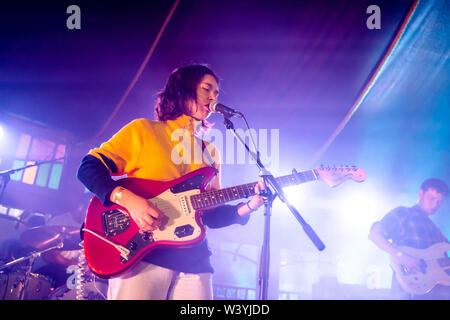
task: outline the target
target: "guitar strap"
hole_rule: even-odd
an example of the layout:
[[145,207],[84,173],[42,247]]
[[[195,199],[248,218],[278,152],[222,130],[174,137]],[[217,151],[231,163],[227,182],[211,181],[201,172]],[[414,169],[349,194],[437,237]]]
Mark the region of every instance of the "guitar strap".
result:
[[[209,151],[210,150],[207,150],[205,143],[203,139],[201,139],[202,145],[202,154],[206,155],[207,159],[208,157],[209,166],[213,168],[215,172],[215,177],[218,173],[218,170],[215,165],[215,162],[212,157]],[[206,153],[205,151],[206,149]]]

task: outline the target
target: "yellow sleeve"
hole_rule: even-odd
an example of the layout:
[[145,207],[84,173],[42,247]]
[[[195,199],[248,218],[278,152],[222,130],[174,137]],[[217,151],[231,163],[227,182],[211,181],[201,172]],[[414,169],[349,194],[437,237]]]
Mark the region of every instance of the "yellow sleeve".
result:
[[108,166],[100,155],[101,154],[114,162],[118,170],[117,172],[112,173],[112,175],[124,175],[136,169],[139,157],[144,145],[144,128],[143,123],[144,119],[136,119],[124,126],[106,142],[102,143],[99,148],[90,149],[89,154],[96,157],[101,160],[104,165],[108,168]]

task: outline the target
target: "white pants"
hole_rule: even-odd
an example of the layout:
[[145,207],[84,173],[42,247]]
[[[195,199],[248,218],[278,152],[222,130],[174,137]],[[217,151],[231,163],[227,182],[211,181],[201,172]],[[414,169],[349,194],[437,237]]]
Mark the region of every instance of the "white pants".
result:
[[207,273],[193,274],[180,272],[164,268],[145,262],[140,262],[130,271],[119,277],[115,278],[109,279],[108,300],[208,300],[212,300],[212,273]]

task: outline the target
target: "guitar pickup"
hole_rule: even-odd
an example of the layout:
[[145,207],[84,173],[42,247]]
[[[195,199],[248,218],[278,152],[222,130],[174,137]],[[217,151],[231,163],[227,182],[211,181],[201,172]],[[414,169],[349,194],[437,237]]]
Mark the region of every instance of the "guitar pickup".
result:
[[194,227],[192,225],[188,224],[182,226],[180,226],[176,228],[174,232],[177,237],[180,238],[186,237],[192,235],[194,231]]
[[185,215],[188,215],[190,212],[188,204],[188,201],[186,196],[181,196],[179,199],[179,201],[180,207]]

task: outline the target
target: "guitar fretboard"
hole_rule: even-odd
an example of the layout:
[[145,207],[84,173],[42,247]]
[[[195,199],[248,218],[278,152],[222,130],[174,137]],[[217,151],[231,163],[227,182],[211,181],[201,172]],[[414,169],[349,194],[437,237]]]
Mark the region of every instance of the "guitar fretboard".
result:
[[[205,192],[197,195],[193,195],[190,197],[192,206],[196,210],[204,209],[217,206],[230,201],[247,198],[255,194],[254,188],[257,182],[244,184],[222,189]],[[281,187],[285,187],[312,181],[319,179],[314,170],[308,170],[293,174],[274,178]]]

